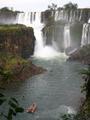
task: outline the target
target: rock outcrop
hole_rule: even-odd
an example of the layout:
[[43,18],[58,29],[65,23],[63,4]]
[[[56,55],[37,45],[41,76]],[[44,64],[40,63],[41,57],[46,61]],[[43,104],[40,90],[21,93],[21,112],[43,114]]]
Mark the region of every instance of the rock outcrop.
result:
[[86,45],[90,43],[89,35],[90,31],[90,23],[89,25],[90,19],[90,10],[89,8],[85,8],[79,9],[78,8],[74,9],[73,7],[65,9],[66,8],[62,8],[54,10],[52,6],[52,9],[49,9],[43,12],[42,12],[41,16],[41,20],[44,24],[45,22],[45,27],[43,29],[43,33],[45,40],[46,45],[49,45],[57,47],[57,49],[61,52],[65,51],[66,53],[67,54],[72,51],[79,48],[84,45]]
[[88,46],[84,46],[74,52],[70,54],[70,56],[68,60],[74,60],[79,61],[85,64],[90,64],[90,45],[86,45]]
[[33,30],[31,27],[27,27],[23,25],[19,25],[17,24],[15,25],[0,25],[0,51],[5,52],[6,52],[19,55],[25,58],[27,58],[31,55],[33,54],[34,50],[35,38]]

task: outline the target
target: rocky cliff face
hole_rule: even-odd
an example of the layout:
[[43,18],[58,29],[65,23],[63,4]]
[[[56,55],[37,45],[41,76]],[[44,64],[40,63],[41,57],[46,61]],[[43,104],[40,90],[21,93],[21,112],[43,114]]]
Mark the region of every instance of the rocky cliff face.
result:
[[70,56],[68,60],[74,60],[79,61],[85,64],[90,64],[90,45],[85,45],[87,46],[84,46],[80,48],[74,52],[70,54]]
[[0,51],[7,52],[8,52],[19,55],[26,58],[33,54],[34,50],[35,39],[33,29],[31,27],[27,27],[23,25],[0,25]]
[[47,25],[43,28],[43,32],[46,39],[45,40],[46,44],[49,45],[53,45],[54,42],[55,44],[60,52],[61,52],[65,51],[67,54],[79,48],[84,45],[90,44],[90,23],[89,25],[90,19],[90,9],[75,9],[75,11],[72,7],[72,9],[68,9],[60,8],[62,9],[58,9],[54,11],[52,10],[47,10],[43,12],[42,11],[41,17],[41,21],[45,23]]
[[[90,9],[77,9],[69,8],[71,9],[59,8],[61,9],[51,10],[49,9],[40,13],[38,18],[38,14],[35,12],[25,12],[27,13],[21,12],[15,12],[11,14],[11,13],[9,10],[7,15],[7,10],[3,12],[3,10],[2,10],[1,14],[3,17],[0,17],[0,21],[2,21],[3,20],[1,18],[5,19],[4,20],[2,24],[8,24],[8,18],[10,19],[9,22],[13,23],[17,22],[16,23],[24,24],[28,26],[33,25],[31,26],[35,25],[34,26],[38,23],[39,23],[39,19],[42,19],[40,20],[44,25],[44,27],[42,31],[43,33],[43,42],[44,44],[49,46],[53,46],[60,52],[66,52],[68,54],[85,45],[90,44]],[[8,15],[10,17],[5,17]],[[12,19],[13,17],[14,19],[14,20]],[[26,50],[26,47],[25,48]]]
[[[83,25],[82,32],[81,37],[82,35],[81,40],[80,48],[79,46],[78,49],[70,54],[70,58],[68,59],[73,60],[77,60],[82,62],[86,64],[90,64],[90,23],[84,23]],[[74,38],[76,39],[76,35]]]

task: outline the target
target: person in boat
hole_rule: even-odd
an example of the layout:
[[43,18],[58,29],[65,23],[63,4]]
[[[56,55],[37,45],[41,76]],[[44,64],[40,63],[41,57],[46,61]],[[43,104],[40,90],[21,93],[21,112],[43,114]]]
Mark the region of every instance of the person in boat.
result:
[[25,111],[29,113],[34,113],[36,111],[37,107],[36,103],[34,103]]

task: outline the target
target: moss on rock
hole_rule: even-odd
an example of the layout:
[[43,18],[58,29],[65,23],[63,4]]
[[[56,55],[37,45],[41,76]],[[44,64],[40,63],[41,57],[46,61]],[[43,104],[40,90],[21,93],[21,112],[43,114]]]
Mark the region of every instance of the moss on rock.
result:
[[0,50],[5,52],[9,52],[15,54],[25,57],[28,57],[33,54],[34,50],[35,38],[33,30],[34,29],[30,27],[26,27],[25,25],[18,24],[14,24],[16,25],[0,25]]

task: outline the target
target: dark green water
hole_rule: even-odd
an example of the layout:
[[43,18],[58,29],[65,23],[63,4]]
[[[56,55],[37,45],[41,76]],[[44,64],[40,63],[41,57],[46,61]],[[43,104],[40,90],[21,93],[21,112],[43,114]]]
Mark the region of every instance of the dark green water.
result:
[[12,96],[17,98],[20,102],[21,105],[25,108],[29,107],[32,103],[32,102],[36,102],[36,103],[38,107],[37,111],[33,114],[23,113],[24,114],[20,114],[14,119],[17,120],[62,120],[59,116],[63,113],[74,113],[78,110],[80,103],[81,99],[83,96],[80,91],[80,86],[82,85],[83,81],[81,78],[81,76],[79,73],[80,71],[84,66],[79,63],[75,62],[67,62],[66,63],[65,58],[62,58],[58,57],[57,59],[45,60],[37,59],[33,59],[33,63],[34,63],[47,69],[48,70],[44,73],[39,75],[34,76],[31,78],[27,80],[14,83],[10,83],[12,84],[8,86],[7,87],[6,91],[1,91],[3,92],[8,96]]

